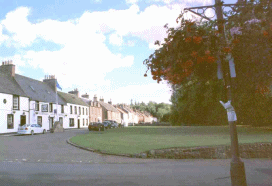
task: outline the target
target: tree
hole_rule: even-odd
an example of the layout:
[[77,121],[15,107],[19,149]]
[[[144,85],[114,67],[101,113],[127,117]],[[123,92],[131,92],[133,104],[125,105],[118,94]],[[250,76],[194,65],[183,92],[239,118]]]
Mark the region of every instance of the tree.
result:
[[[219,33],[217,29],[215,21],[199,21],[185,20],[182,13],[177,19],[180,23],[180,28],[168,28],[167,32],[168,36],[163,44],[157,41],[154,43],[162,47],[157,50],[146,59],[144,63],[151,72],[152,76],[158,83],[164,79],[173,85],[172,110],[171,120],[178,118],[186,122],[204,122],[197,117],[212,116],[208,114],[220,113],[217,108],[218,99],[226,101],[222,93],[223,88],[223,83],[216,79],[218,54],[224,55],[223,64],[228,64],[228,61],[232,55],[235,64],[237,77],[232,80],[235,86],[233,87],[234,106],[237,112],[239,122],[246,122],[252,124],[268,121],[272,117],[268,113],[271,98],[270,89],[272,73],[272,2],[265,0],[252,0],[248,2],[247,6],[241,7],[227,20],[225,24],[227,39],[227,45],[223,46],[219,45]],[[211,93],[216,95],[210,97]],[[264,117],[263,121],[259,120]],[[207,117],[206,120],[211,120]],[[221,118],[217,116],[214,118]]]

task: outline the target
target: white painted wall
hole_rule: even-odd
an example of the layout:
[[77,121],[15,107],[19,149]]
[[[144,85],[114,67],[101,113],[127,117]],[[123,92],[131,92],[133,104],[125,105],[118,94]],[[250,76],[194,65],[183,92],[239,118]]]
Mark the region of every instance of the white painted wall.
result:
[[[59,120],[59,117],[62,117],[63,119],[63,125],[68,122],[69,122],[69,119],[67,119],[67,116],[66,116],[68,112],[67,107],[68,106],[64,105],[64,113],[61,113],[61,105],[58,105],[57,110],[58,115],[54,113],[54,111],[56,108],[56,104],[53,104],[53,111],[51,112],[49,112],[49,103],[47,102],[39,102],[39,111],[36,111],[35,108],[35,101],[30,101],[30,121],[28,121],[32,124],[33,123],[38,123],[37,119],[39,115],[40,116],[42,117],[42,126],[45,127],[46,130],[50,130],[49,121],[49,117],[53,117],[54,118],[54,122]],[[43,112],[42,110],[42,106],[43,104],[47,104],[48,106],[48,112]]]
[[129,122],[129,117],[127,113],[123,113],[123,123],[124,127],[127,127]]
[[[90,121],[89,120],[89,109],[91,109],[87,106],[78,105],[74,104],[67,103],[67,122],[64,123],[63,127],[66,128],[78,128],[78,120],[80,120],[80,128],[87,128]],[[69,122],[69,118],[74,118],[74,126],[72,127],[70,127]],[[70,114],[70,106],[72,106],[72,114]],[[77,114],[75,114],[75,105],[77,109]],[[79,106],[81,110],[81,114],[79,114]],[[82,108],[83,110],[84,108],[84,116],[83,113]],[[84,126],[83,123],[83,119],[84,121]],[[87,112],[86,114],[86,110],[87,108]]]
[[[17,132],[18,130],[18,126],[20,125],[21,115],[26,115],[26,123],[28,122],[29,118],[29,98],[23,97],[19,97],[19,109],[21,110],[13,110],[13,95],[8,94],[0,93],[0,133],[6,133]],[[13,129],[8,129],[7,126],[7,115],[9,114],[13,114],[14,125]],[[5,100],[3,99],[6,99],[6,103],[2,102]]]

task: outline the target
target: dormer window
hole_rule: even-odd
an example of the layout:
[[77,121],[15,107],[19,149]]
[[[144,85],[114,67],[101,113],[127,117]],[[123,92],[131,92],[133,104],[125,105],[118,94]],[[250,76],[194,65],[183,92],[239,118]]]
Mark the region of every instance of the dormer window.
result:
[[13,95],[13,110],[19,110],[19,96],[17,96]]

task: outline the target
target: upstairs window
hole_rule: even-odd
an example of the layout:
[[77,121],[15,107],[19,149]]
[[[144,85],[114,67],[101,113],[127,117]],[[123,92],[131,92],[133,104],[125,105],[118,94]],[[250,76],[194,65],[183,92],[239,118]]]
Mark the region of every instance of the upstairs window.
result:
[[13,95],[13,110],[19,110],[19,96],[17,96]]
[[72,106],[70,106],[70,114],[72,114]]
[[35,111],[39,111],[39,102],[37,100],[35,103]]
[[88,115],[88,109],[86,107],[86,115]]
[[76,106],[74,107],[75,113],[76,115],[77,113],[77,107]]
[[84,116],[84,108],[82,108],[82,113]]
[[81,108],[79,106],[79,115],[81,115]]
[[61,105],[61,113],[64,113],[64,105]]

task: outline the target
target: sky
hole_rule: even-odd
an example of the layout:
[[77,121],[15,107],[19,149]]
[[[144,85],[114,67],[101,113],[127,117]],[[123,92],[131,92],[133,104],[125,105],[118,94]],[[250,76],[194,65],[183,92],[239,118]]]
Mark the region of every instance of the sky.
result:
[[[142,102],[148,103],[150,101],[170,103],[171,87],[165,82],[156,83],[153,79],[149,71],[145,77],[146,68],[142,62],[157,49],[153,43],[157,40],[162,41],[166,36],[166,30],[163,26],[168,23],[170,27],[177,27],[176,19],[184,7],[209,5],[214,4],[213,0],[92,0],[48,0],[44,1],[30,0],[0,0],[0,61],[12,60],[18,74],[42,81],[46,75],[55,75],[64,93],[77,88],[81,94],[89,94],[91,98],[96,94],[98,98],[103,97],[106,102],[112,100],[113,104],[119,103]],[[229,0],[224,3],[235,3],[235,0]]]

